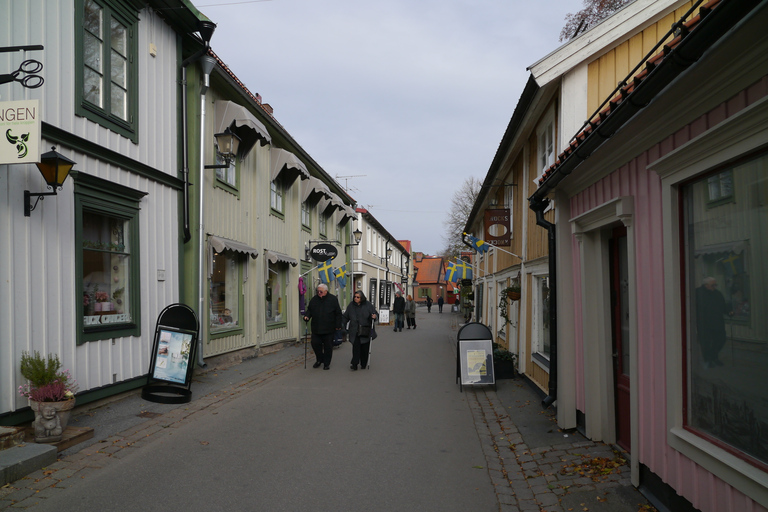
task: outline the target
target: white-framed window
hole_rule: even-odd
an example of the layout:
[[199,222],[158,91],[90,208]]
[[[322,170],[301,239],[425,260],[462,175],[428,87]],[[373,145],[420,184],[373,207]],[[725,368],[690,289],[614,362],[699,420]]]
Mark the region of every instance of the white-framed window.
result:
[[287,264],[281,262],[275,263],[267,262],[268,268],[268,274],[266,284],[265,306],[266,310],[266,321],[268,327],[277,327],[282,326],[287,323],[286,308],[286,288],[288,269]]
[[533,326],[532,353],[542,362],[548,362],[550,358],[550,297],[549,280],[547,275],[532,275],[533,301]]
[[[740,433],[747,439],[766,422],[765,412],[753,411],[753,404],[766,401],[765,386],[743,386],[743,382],[766,375],[765,359],[745,355],[746,347],[768,343],[768,326],[763,318],[738,319],[736,312],[741,299],[739,274],[749,274],[749,311],[765,312],[764,299],[768,285],[764,221],[768,192],[768,156],[763,148],[768,136],[768,101],[760,100],[649,165],[661,177],[664,248],[664,289],[667,380],[667,440],[671,447],[759,503],[768,503],[768,476],[764,444],[759,443],[748,446],[732,437]],[[721,316],[725,326],[725,344],[717,355],[721,363],[705,364],[700,335],[707,327],[698,323],[700,298],[696,298],[696,291],[711,277],[725,300],[727,312]],[[732,170],[732,202],[710,208],[710,178]],[[733,394],[742,389],[747,391],[735,400]],[[722,258],[712,255],[727,250]],[[737,255],[743,262],[728,260]],[[711,380],[716,377],[719,383],[714,387]]]
[[319,233],[321,237],[327,237],[328,215],[324,212],[318,212],[319,224]]
[[270,187],[270,206],[273,211],[283,214],[283,189],[282,185],[280,181],[276,179],[271,182]]
[[366,248],[368,253],[372,253],[372,235],[371,228],[370,226],[366,226]]
[[242,330],[242,324],[240,320],[242,308],[242,278],[243,256],[229,251],[225,251],[221,253],[213,253],[211,272],[209,280],[209,325],[211,334],[234,330]]
[[301,218],[302,226],[306,227],[311,229],[311,207],[306,201],[301,203]]
[[509,227],[510,229],[509,233],[510,239],[514,239],[514,222],[513,224],[514,216],[514,193],[516,187],[510,186],[506,186],[504,193],[504,199],[505,203],[504,207],[509,209]]

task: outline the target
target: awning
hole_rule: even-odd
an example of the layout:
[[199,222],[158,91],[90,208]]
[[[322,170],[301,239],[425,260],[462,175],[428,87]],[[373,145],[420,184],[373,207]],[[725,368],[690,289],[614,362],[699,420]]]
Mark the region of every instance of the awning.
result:
[[280,252],[267,250],[265,248],[265,255],[269,262],[274,264],[279,263],[284,263],[289,264],[294,267],[298,265],[298,260],[291,257]]
[[282,149],[273,147],[271,150],[271,159],[272,163],[271,170],[271,182],[280,176],[290,185],[298,176],[303,180],[308,180],[310,175],[305,165],[294,154]]
[[747,242],[743,240],[705,246],[695,249],[694,256],[697,257],[705,255],[724,254],[732,253],[741,254],[744,250]]
[[313,201],[323,198],[331,198],[331,193],[327,185],[323,181],[318,178],[310,177],[309,180],[305,180],[301,182],[302,190],[302,202]]
[[324,212],[330,208],[333,212],[333,209],[342,209],[345,205],[337,195],[331,193],[331,197],[321,199],[318,204],[318,211]]
[[241,139],[239,153],[243,159],[259,139],[263,145],[271,142],[271,137],[265,126],[249,111],[244,107],[231,101],[221,100],[215,102],[216,122],[216,133],[222,133],[230,126],[237,136]]
[[339,224],[343,225],[350,220],[357,219],[357,213],[353,207],[346,205],[342,205],[342,217]]
[[255,259],[258,255],[258,250],[240,242],[221,237],[213,236],[209,236],[208,241],[211,246],[216,252],[220,253],[226,250],[245,254],[250,256]]

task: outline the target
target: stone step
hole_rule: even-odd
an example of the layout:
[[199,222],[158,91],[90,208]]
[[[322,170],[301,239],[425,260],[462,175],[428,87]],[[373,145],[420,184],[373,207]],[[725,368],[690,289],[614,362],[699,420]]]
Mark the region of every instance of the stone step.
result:
[[5,450],[24,443],[25,436],[23,428],[0,426],[0,450]]

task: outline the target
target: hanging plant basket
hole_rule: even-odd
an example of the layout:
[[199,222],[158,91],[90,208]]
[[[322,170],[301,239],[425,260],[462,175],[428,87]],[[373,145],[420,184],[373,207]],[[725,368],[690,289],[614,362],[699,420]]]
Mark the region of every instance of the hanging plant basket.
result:
[[520,291],[507,291],[507,299],[515,301],[520,299],[521,295]]

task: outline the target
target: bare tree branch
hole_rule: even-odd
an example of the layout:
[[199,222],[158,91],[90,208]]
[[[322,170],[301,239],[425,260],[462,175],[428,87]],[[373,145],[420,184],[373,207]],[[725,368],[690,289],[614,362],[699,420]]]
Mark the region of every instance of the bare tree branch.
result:
[[584,9],[577,12],[567,14],[565,18],[566,23],[561,32],[559,40],[564,41],[569,40],[577,36],[578,34],[587,30],[634,0],[584,0]]
[[482,183],[480,179],[470,176],[464,182],[460,188],[454,194],[451,201],[451,207],[444,222],[445,232],[443,239],[445,244],[442,256],[448,258],[457,257],[461,251],[468,249],[461,242],[461,237],[464,227],[471,212],[477,197],[482,187]]

